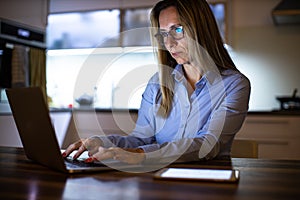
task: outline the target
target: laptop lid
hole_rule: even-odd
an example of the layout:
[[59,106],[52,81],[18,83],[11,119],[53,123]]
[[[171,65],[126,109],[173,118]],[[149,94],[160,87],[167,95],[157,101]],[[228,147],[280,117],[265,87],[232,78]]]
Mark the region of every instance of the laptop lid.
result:
[[63,157],[61,155],[61,151],[56,137],[55,130],[50,119],[48,106],[47,106],[41,90],[39,87],[30,87],[26,88],[22,88],[6,89],[7,96],[19,134],[21,139],[26,156],[30,159],[48,167],[59,171],[73,173],[89,171],[113,170],[105,165],[97,167],[85,167],[73,169],[67,169],[65,165]]

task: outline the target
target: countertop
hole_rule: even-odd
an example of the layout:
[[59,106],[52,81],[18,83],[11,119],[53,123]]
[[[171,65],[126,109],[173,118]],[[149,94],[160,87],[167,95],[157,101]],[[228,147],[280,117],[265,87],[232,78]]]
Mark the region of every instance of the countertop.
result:
[[[50,112],[69,112],[73,111],[78,112],[82,111],[85,112],[89,111],[104,112],[123,112],[138,113],[138,109],[128,109],[130,110],[124,109],[113,109],[95,108],[72,108],[74,109],[66,108],[61,108],[63,109],[57,108],[54,108],[50,109]],[[250,111],[249,110],[248,115],[299,115],[300,117],[300,110],[272,110],[270,111]]]
[[[103,113],[116,112],[121,112],[138,113],[138,109],[117,109],[97,108],[50,108],[50,112],[52,113],[67,112],[90,112],[88,111],[95,112]],[[249,110],[248,115],[256,115],[275,116],[300,116],[300,110],[272,110],[268,111],[250,111]],[[0,110],[0,115],[11,115],[11,111],[9,110],[4,111]]]
[[249,110],[248,115],[273,115],[277,116],[278,114],[278,116],[287,115],[300,116],[300,110],[273,110],[271,111],[250,111]]

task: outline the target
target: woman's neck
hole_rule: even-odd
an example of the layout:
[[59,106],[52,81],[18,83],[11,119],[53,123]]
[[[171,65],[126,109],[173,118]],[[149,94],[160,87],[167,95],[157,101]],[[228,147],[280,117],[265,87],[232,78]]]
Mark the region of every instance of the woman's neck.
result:
[[194,91],[195,89],[196,83],[201,79],[202,75],[202,74],[199,69],[199,68],[196,67],[190,64],[184,64],[183,67],[185,77],[187,80],[189,84],[192,88]]

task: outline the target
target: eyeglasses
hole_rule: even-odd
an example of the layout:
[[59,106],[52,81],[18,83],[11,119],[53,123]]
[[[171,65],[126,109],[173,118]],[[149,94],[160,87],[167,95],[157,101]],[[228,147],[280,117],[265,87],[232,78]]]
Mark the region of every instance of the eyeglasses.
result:
[[175,26],[171,27],[170,31],[166,32],[160,31],[156,34],[155,35],[156,38],[161,45],[164,46],[167,40],[167,38],[169,35],[175,40],[179,40],[183,38],[184,36],[183,26]]

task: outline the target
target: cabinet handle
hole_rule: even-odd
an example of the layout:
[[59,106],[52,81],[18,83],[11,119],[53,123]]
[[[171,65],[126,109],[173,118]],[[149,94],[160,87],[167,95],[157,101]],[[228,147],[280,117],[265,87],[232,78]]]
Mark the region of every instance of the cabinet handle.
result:
[[273,124],[271,125],[278,124],[285,124],[285,125],[289,124],[289,121],[283,120],[274,121],[272,120],[246,120],[246,123],[251,124]]

